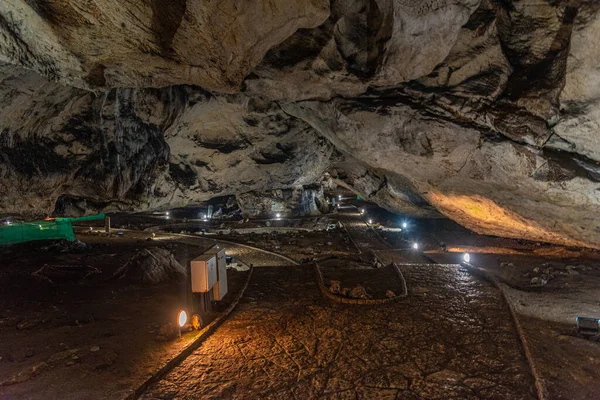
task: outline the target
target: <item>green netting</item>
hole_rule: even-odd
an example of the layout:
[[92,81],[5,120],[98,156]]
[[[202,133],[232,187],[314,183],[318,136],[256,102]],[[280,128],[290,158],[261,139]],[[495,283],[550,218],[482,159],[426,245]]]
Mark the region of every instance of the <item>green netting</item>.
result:
[[97,220],[104,218],[104,214],[100,214],[92,216],[76,218],[58,218],[54,220],[26,222],[13,222],[0,226],[0,245],[12,244],[17,243],[39,240],[66,239],[73,242],[75,238],[72,226],[72,222],[77,222]]

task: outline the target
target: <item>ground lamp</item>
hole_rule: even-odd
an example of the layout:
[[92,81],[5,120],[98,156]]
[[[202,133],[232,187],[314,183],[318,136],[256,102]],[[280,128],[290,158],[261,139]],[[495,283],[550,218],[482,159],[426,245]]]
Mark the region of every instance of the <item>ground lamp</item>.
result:
[[417,243],[413,243],[412,247],[414,250],[418,250],[419,248],[419,244]]
[[369,219],[368,223],[371,224],[373,223],[372,219]]
[[407,223],[405,222],[402,223],[402,228],[407,228]]
[[577,332],[587,337],[594,336],[599,333],[599,324],[600,320],[598,318],[582,317],[576,317],[577,325]]
[[181,331],[182,329],[185,325],[187,321],[187,314],[185,310],[179,310],[178,314],[177,315],[177,322],[179,330],[179,336],[181,336]]
[[469,263],[470,261],[470,255],[469,253],[465,253],[463,256],[463,259],[465,263]]
[[276,219],[279,219],[277,220],[281,219],[281,214],[279,213],[276,214]]

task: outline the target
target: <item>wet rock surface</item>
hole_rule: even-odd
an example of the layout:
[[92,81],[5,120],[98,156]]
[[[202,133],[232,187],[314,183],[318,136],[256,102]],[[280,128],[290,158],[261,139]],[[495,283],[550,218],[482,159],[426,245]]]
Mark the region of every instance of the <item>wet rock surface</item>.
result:
[[464,269],[455,265],[412,265],[404,267],[411,292],[406,301],[379,307],[345,306],[329,302],[322,297],[313,278],[314,271],[310,267],[256,268],[247,293],[237,309],[221,327],[193,354],[144,394],[143,398],[186,398],[211,397],[246,398],[306,398],[334,396],[340,398],[444,398],[455,397],[467,399],[490,398],[536,399],[534,384],[508,311],[498,291],[488,284],[470,276]]

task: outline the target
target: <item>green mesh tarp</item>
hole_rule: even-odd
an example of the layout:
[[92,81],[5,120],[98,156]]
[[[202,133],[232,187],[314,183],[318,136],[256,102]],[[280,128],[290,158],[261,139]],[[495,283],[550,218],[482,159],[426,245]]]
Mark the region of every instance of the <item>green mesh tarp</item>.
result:
[[58,218],[54,220],[50,220],[27,222],[11,222],[0,226],[0,245],[4,245],[39,240],[65,239],[71,241],[75,240],[72,224],[74,222],[80,222],[104,219],[104,214],[77,218]]

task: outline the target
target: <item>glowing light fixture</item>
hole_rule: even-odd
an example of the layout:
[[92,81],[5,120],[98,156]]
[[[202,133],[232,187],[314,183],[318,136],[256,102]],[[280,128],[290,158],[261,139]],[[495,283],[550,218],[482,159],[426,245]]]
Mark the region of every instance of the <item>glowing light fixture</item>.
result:
[[5,225],[10,225],[10,224],[9,220],[6,220],[5,223]]
[[407,223],[405,222],[402,223],[402,228],[407,228]]
[[168,211],[164,214],[167,216],[171,215],[170,214],[170,212]]
[[177,315],[177,323],[179,327],[180,328],[181,328],[186,324],[187,320],[187,314],[185,310],[179,310],[178,314]]
[[419,244],[417,243],[413,243],[412,247],[414,250],[418,250],[419,248]]
[[276,218],[281,218],[281,214],[279,213],[277,213],[276,216]]
[[373,222],[372,219],[369,219],[368,222],[370,224],[374,223]]
[[341,195],[340,195],[338,195],[338,199],[340,199],[341,201],[342,197]]
[[[89,230],[90,232],[94,230],[93,229],[90,225]],[[41,226],[40,225],[40,227],[41,227]]]
[[469,263],[470,261],[470,255],[469,253],[465,253],[463,256],[463,258],[464,262]]

